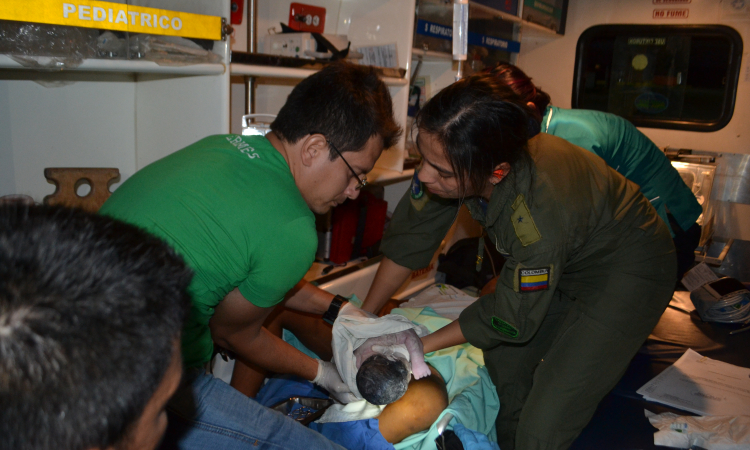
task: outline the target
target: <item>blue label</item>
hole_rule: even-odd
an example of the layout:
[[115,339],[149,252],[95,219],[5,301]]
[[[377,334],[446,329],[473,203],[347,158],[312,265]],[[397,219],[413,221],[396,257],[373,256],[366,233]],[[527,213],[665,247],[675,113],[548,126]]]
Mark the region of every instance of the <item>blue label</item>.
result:
[[448,40],[452,40],[452,26],[435,23],[422,20],[418,20],[417,25],[417,34],[432,37]]
[[520,42],[507,40],[492,36],[469,32],[468,35],[468,44],[480,46],[488,48],[500,50],[508,52],[517,53],[520,51]]
[[[507,40],[493,36],[485,35],[469,31],[467,37],[468,44],[515,53],[520,52],[520,42]],[[417,25],[417,34],[447,40],[452,40],[452,26],[449,26],[423,20],[418,20]]]

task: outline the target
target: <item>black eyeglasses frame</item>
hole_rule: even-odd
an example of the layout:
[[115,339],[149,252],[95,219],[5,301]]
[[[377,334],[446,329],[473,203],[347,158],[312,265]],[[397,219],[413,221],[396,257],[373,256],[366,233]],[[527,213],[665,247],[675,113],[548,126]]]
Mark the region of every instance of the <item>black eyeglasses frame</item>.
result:
[[365,187],[368,183],[366,175],[360,177],[344,157],[340,151],[336,147],[332,142],[321,133],[316,132],[312,132],[309,134],[320,134],[324,136],[329,147],[341,158],[357,180],[359,181],[355,189],[360,190]]

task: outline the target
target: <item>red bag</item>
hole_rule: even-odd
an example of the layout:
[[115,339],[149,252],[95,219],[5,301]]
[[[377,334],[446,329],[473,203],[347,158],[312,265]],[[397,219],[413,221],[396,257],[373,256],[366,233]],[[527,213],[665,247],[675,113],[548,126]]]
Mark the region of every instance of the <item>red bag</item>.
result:
[[336,264],[341,264],[361,256],[374,256],[372,248],[382,239],[387,211],[387,202],[378,198],[366,191],[362,191],[357,199],[348,201],[334,209],[332,215],[330,261]]

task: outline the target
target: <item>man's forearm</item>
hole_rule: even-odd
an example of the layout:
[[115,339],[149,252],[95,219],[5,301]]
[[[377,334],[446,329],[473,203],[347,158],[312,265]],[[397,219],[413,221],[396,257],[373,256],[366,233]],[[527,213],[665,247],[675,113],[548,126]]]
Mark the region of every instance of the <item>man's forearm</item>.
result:
[[291,309],[299,311],[317,314],[322,314],[327,311],[334,296],[334,295],[317,287],[306,281],[302,280],[287,294],[284,306]]
[[412,270],[396,263],[384,256],[380,263],[378,270],[365,300],[362,306],[363,310],[377,314],[383,306],[395,293],[404,283],[410,276]]
[[274,373],[297,375],[307,380],[313,380],[317,374],[318,364],[314,359],[306,355],[281,339],[271,333],[266,328],[261,328],[255,338],[248,340],[239,335],[217,343],[221,346],[235,353],[236,357],[246,363],[252,363]]
[[243,362],[256,364],[262,368],[270,371],[297,375],[309,380],[313,379],[317,373],[317,365],[316,361],[296,349],[271,333],[262,326],[268,316],[274,309],[256,306],[242,296],[238,289],[234,289],[217,305],[214,314],[209,323],[212,338],[220,346],[236,354]]

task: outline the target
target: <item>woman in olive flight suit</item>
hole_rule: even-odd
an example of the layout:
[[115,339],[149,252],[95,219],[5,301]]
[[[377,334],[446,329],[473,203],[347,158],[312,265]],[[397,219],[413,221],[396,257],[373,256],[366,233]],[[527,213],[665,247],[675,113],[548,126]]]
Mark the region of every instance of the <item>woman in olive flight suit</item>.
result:
[[381,247],[385,256],[362,309],[377,312],[413,271],[427,265],[455,218],[461,203],[466,204],[473,217],[485,227],[489,241],[508,259],[499,276],[494,294],[482,296],[464,311],[458,320],[423,339],[425,353],[468,341],[484,351],[485,362],[498,391],[501,404],[497,422],[498,441],[502,450],[567,449],[592,416],[600,400],[612,389],[670,301],[676,277],[676,261],[669,231],[637,186],[607,166],[602,159],[557,137],[538,133],[538,116],[514,92],[488,75],[479,75],[459,81],[441,91],[423,107],[416,118],[417,146],[424,160],[409,190],[398,205]]

